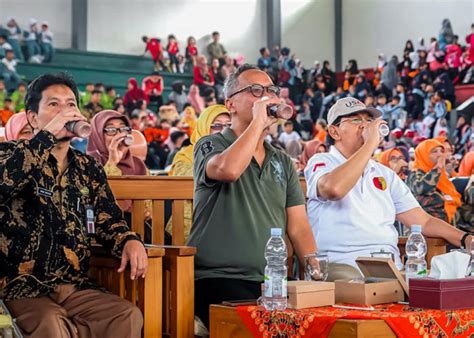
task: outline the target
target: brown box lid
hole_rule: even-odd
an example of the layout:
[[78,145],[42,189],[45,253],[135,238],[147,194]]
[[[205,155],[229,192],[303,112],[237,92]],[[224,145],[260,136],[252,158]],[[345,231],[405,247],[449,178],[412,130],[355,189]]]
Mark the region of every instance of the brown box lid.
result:
[[297,281],[287,281],[287,287],[288,293],[301,293],[316,292],[334,290],[335,286],[334,282],[329,282],[309,281],[299,280]]
[[400,272],[391,258],[373,257],[359,257],[355,260],[363,274],[367,278],[376,278],[393,279],[398,280],[407,297],[408,295],[408,286],[405,280]]

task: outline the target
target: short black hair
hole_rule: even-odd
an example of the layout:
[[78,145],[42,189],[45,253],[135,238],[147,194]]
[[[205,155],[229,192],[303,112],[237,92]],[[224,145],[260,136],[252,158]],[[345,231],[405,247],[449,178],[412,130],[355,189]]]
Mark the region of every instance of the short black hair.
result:
[[108,86],[105,88],[106,92],[108,92],[112,90],[114,90],[116,89],[112,86]]
[[99,89],[94,89],[91,93],[92,95],[97,94],[102,94],[102,91],[98,90]]
[[217,35],[221,35],[220,34],[218,31],[214,31],[212,34],[213,37]]
[[172,133],[171,132],[170,138],[173,143],[177,143],[175,142],[181,137],[185,136],[187,134],[183,131],[176,131]]
[[284,122],[284,126],[285,126],[289,125],[294,126],[293,122],[290,120],[288,120]]
[[143,42],[147,42],[148,41],[148,37],[146,36],[142,36],[142,40]]
[[394,95],[392,98],[392,100],[395,100],[400,101],[401,99],[399,95]]
[[39,106],[42,96],[42,92],[51,86],[56,85],[63,85],[69,87],[74,94],[76,101],[77,105],[79,105],[79,94],[77,86],[73,78],[68,74],[64,72],[54,73],[56,74],[49,73],[41,75],[33,80],[28,86],[27,93],[25,99],[25,111],[32,111],[38,113]]
[[168,39],[176,39],[175,35],[171,34],[168,36]]
[[266,49],[266,47],[262,47],[262,49],[261,47],[259,51],[261,55],[263,55]]
[[10,97],[6,97],[4,100],[4,102],[13,102],[11,98]]

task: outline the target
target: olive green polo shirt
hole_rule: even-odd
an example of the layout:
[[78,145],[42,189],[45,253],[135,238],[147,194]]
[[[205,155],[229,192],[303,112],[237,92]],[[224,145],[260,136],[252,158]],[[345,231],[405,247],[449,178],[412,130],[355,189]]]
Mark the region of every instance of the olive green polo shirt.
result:
[[195,181],[193,223],[189,239],[188,245],[197,247],[197,254],[195,258],[195,279],[210,278],[230,278],[254,281],[262,281],[266,262],[264,256],[265,245],[270,237],[270,229],[276,227],[282,228],[286,232],[287,217],[286,208],[305,204],[304,196],[300,186],[298,176],[288,155],[272,147],[269,143],[265,142],[266,157],[261,168],[254,158],[237,182],[229,183],[214,181],[206,177],[206,164],[212,157],[222,152],[236,141],[237,137],[231,129],[227,128],[220,134],[210,135],[199,140],[194,149],[194,175]]

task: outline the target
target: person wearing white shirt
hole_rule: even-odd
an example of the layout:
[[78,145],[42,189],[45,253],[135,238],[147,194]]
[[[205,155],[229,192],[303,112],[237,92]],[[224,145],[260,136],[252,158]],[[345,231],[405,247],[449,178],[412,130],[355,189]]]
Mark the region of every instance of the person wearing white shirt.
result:
[[296,158],[301,152],[301,143],[300,145],[301,138],[299,134],[293,130],[294,126],[292,121],[286,121],[283,126],[284,132],[280,134],[279,138],[279,142],[284,146],[287,152],[292,158]]
[[20,76],[17,74],[16,69],[17,62],[14,58],[14,53],[11,49],[6,51],[6,56],[2,59],[0,67],[2,76],[4,80],[6,86],[8,90],[16,90],[21,80]]
[[453,227],[441,220],[431,216],[422,209],[408,188],[392,170],[372,160],[372,156],[382,139],[379,133],[379,126],[387,123],[379,117],[383,114],[379,110],[366,106],[355,98],[347,97],[337,101],[331,108],[328,115],[328,133],[333,145],[328,153],[317,154],[312,157],[305,168],[305,178],[307,182],[308,213],[313,232],[320,251],[327,251],[330,263],[328,280],[361,277],[355,262],[357,257],[368,256],[373,252],[385,251],[393,254],[397,268],[402,268],[398,247],[398,233],[394,226],[395,219],[409,227],[414,224],[421,224],[423,234],[428,237],[440,237],[457,246],[465,246],[472,241],[472,236]]
[[0,35],[0,58],[1,58],[5,57],[6,53],[7,50],[11,50],[12,48],[12,47],[7,41],[7,37],[4,35]]
[[9,33],[7,40],[10,45],[11,45],[14,52],[14,54],[15,58],[21,61],[24,61],[24,57],[21,49],[19,40],[20,38],[21,32],[22,32],[16,21],[14,17],[8,17],[6,21],[7,21],[7,29]]
[[38,57],[41,53],[40,47],[38,43],[39,33],[38,31],[37,20],[30,17],[29,22],[30,27],[29,31],[23,31],[24,37],[24,41],[27,51],[27,57],[29,62],[33,62],[37,63],[39,59]]
[[41,46],[40,44],[41,50],[41,52],[43,56],[44,57],[43,62],[47,63],[51,62],[53,54],[54,54],[53,41],[53,33],[49,30],[49,26],[48,22],[44,21],[41,26],[40,38]]

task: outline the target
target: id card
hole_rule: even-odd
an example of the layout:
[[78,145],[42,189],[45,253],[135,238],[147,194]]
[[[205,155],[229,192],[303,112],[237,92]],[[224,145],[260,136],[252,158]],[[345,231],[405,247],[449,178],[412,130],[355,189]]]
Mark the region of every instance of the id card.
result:
[[93,206],[89,205],[86,205],[85,207],[86,215],[86,219],[87,231],[89,235],[95,234],[94,214],[94,211]]

